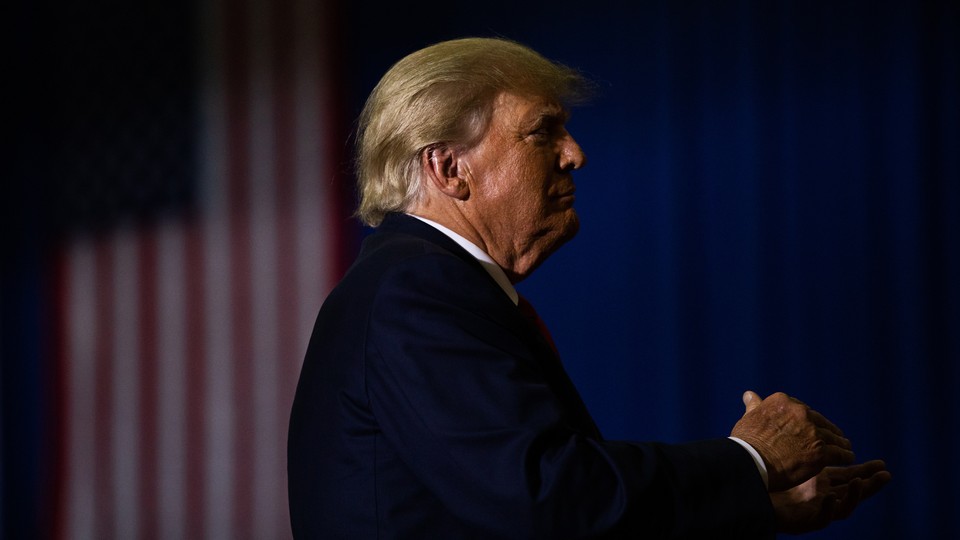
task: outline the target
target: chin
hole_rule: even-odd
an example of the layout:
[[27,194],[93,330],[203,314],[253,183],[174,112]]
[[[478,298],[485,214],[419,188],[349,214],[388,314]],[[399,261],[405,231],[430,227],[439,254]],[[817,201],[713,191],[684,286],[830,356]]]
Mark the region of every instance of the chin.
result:
[[556,233],[547,252],[552,254],[567,242],[574,238],[578,232],[580,227],[579,219],[576,213],[571,209],[564,217],[562,225],[556,229]]
[[566,217],[566,221],[563,234],[562,235],[561,244],[573,238],[578,233],[580,226],[579,218],[576,212],[571,208]]
[[536,248],[529,251],[526,260],[529,264],[523,271],[512,275],[507,273],[513,283],[517,283],[527,277],[551,255],[576,235],[579,229],[579,219],[576,213],[571,209],[563,217],[563,221],[556,226],[542,231],[536,243]]

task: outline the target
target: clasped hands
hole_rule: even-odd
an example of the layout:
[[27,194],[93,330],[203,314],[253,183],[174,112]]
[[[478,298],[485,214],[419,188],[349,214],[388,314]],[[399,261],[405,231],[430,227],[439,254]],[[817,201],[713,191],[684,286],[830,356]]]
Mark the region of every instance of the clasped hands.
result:
[[880,490],[892,478],[881,460],[855,464],[850,442],[834,424],[805,404],[782,393],[776,393],[763,400],[755,392],[749,391],[742,396],[746,411],[730,434],[748,443],[760,454],[767,468],[768,487],[775,512],[778,532],[796,534],[821,529],[832,521],[847,517],[859,503]]

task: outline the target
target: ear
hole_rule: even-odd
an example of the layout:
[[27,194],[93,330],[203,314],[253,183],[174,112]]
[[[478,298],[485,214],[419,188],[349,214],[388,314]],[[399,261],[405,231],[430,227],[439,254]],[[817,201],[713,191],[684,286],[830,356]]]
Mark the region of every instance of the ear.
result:
[[421,163],[423,178],[445,195],[461,200],[466,200],[470,195],[469,185],[463,177],[456,151],[446,144],[439,144],[426,148],[421,155]]

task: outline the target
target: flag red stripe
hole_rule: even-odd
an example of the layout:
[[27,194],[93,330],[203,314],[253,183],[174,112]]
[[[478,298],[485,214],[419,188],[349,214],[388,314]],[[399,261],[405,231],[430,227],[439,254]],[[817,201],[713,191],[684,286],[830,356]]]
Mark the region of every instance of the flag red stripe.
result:
[[290,31],[295,16],[291,0],[282,0],[274,3],[275,12],[271,34],[275,36],[272,75],[275,115],[276,148],[275,163],[277,221],[276,238],[278,271],[276,285],[277,341],[278,345],[276,365],[278,373],[276,379],[278,401],[277,414],[275,421],[277,438],[274,443],[279,451],[280,470],[275,471],[283,480],[275,484],[275,489],[269,499],[275,504],[273,530],[284,531],[289,530],[285,475],[286,428],[295,384],[290,375],[298,372],[300,346],[297,320],[299,296],[296,286],[298,282],[297,269],[295,205],[295,160],[293,135],[295,131],[294,116],[296,110],[294,91],[296,63],[300,57]]
[[345,28],[336,22],[342,19],[340,10],[344,9],[341,2],[319,2],[318,22],[313,30],[318,36],[320,55],[321,86],[318,95],[320,117],[314,119],[326,132],[327,136],[323,138],[324,144],[316,150],[324,159],[327,190],[322,200],[322,212],[326,219],[327,256],[329,263],[322,268],[322,273],[318,277],[325,285],[325,294],[345,273],[352,262],[359,229],[352,225],[353,211],[356,206],[355,194],[350,179],[351,147],[344,144],[345,135],[350,131],[353,120],[341,105],[347,101],[343,95],[343,85],[337,84],[345,70],[344,62],[348,55],[336,54],[338,44],[344,41],[340,34]]
[[159,531],[157,469],[159,464],[157,408],[158,398],[157,375],[158,349],[157,284],[157,239],[155,227],[151,225],[139,230],[140,238],[138,248],[140,300],[139,304],[140,362],[139,394],[140,398],[140,442],[139,487],[140,533],[142,539],[154,539]]
[[95,305],[93,309],[96,324],[95,335],[95,418],[94,422],[95,446],[93,495],[96,502],[96,518],[94,524],[94,537],[107,538],[114,536],[112,528],[115,503],[113,492],[113,464],[114,460],[112,443],[113,437],[113,381],[114,357],[112,348],[114,341],[113,325],[114,317],[114,260],[113,243],[110,236],[101,236],[95,240],[94,255],[96,278]]
[[186,227],[185,242],[185,262],[187,277],[186,281],[184,318],[186,335],[185,388],[186,425],[184,459],[185,500],[186,510],[184,530],[187,538],[204,538],[206,534],[204,519],[207,507],[205,498],[206,472],[205,466],[206,432],[205,409],[206,361],[205,347],[206,325],[204,294],[204,279],[206,267],[203,230],[197,221],[191,220]]

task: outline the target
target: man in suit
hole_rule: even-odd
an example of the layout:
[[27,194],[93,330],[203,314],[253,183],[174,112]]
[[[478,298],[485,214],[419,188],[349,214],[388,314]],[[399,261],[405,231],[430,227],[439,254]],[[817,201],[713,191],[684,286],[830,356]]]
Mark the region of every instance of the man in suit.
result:
[[578,231],[572,172],[585,165],[585,155],[565,127],[568,106],[583,97],[586,85],[579,75],[516,43],[497,39],[465,39],[441,43],[413,53],[392,67],[373,91],[361,116],[358,151],[361,220],[378,229],[365,241],[357,260],[322,306],[305,360],[291,417],[288,454],[290,508],[294,535],[299,538],[552,538],[610,537],[691,538],[767,538],[777,530],[802,533],[844,516],[889,479],[881,461],[854,465],[850,444],[833,424],[799,401],[779,393],[764,399],[749,391],[744,395],[746,410],[729,437],[678,445],[604,440],[582,402],[538,316],[513,287]]

